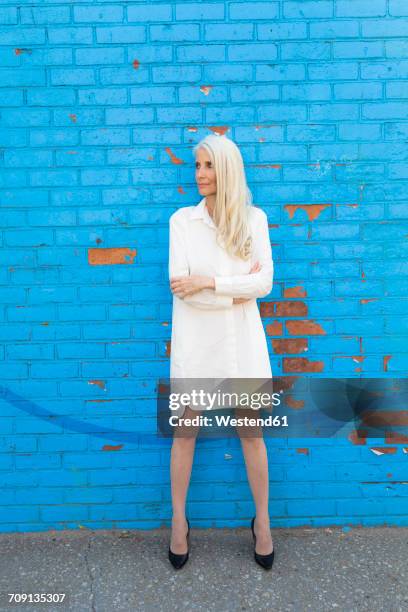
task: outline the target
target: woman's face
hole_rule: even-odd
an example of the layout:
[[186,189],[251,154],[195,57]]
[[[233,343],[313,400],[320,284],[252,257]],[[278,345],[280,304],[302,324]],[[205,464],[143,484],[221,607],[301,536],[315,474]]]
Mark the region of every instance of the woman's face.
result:
[[199,192],[203,196],[215,195],[217,188],[215,168],[214,168],[207,150],[203,148],[199,148],[196,155],[196,165],[195,176]]

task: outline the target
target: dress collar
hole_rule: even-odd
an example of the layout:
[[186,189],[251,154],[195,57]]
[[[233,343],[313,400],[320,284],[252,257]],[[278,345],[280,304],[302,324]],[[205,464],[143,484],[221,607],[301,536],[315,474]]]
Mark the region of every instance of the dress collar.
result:
[[206,200],[204,197],[199,203],[199,204],[194,207],[191,212],[190,219],[201,219],[208,225],[213,228],[217,228],[214,223],[213,220],[209,214],[206,205]]

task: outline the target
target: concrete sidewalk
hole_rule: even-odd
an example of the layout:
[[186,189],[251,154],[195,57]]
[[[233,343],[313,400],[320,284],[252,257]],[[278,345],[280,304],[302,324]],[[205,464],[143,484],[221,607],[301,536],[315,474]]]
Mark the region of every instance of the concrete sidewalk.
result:
[[[0,570],[0,611],[19,610],[60,610],[108,612],[116,611],[191,610],[240,611],[256,609],[274,612],[311,610],[315,612],[333,610],[346,611],[395,612],[408,610],[408,528],[320,528],[272,529],[275,551],[275,562],[271,571],[267,572],[254,563],[250,528],[197,530],[191,520],[190,559],[181,571],[174,570],[167,559],[170,530],[166,528],[149,531],[110,531],[92,530],[40,532],[23,534],[0,534],[1,555]],[[65,602],[61,604],[9,604],[7,593],[66,593]]]

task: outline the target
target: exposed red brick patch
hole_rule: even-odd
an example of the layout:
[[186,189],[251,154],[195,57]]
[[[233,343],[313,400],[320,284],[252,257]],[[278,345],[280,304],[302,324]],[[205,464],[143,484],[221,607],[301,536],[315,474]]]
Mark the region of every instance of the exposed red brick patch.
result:
[[366,304],[366,303],[374,301],[378,301],[378,298],[364,298],[360,299],[360,301],[361,304]]
[[134,69],[138,69],[140,65],[140,64],[139,60],[135,59],[132,63]]
[[198,130],[198,128],[194,126],[189,126],[187,127],[188,131],[193,132],[197,132]]
[[99,238],[96,238],[95,242],[98,244],[101,244],[103,242],[101,238],[97,237]]
[[270,317],[274,316],[275,306],[275,302],[261,302],[260,305],[260,313],[261,317]]
[[383,358],[383,369],[384,371],[388,371],[388,363],[392,356],[393,355],[384,355]]
[[90,380],[89,379],[88,384],[95,385],[101,388],[102,389],[106,389],[106,381],[102,380]]
[[285,323],[287,329],[290,334],[295,335],[325,335],[326,333],[320,325],[312,321],[302,320],[290,321],[292,320],[286,320]]
[[371,447],[370,449],[373,453],[378,455],[389,454],[394,454],[398,451],[396,447]]
[[171,340],[170,340],[166,342],[166,351],[165,353],[166,357],[170,357],[171,351]]
[[75,114],[69,114],[69,117],[73,123],[76,123],[77,121],[77,115]]
[[356,429],[358,430],[354,430],[348,435],[348,439],[355,445],[365,445],[368,432],[366,430]]
[[395,426],[404,426],[408,425],[408,410],[365,410],[361,415],[361,419],[364,424],[372,426],[382,426],[386,425]]
[[360,356],[352,356],[352,359],[355,361],[360,363],[364,361],[365,357],[366,356],[362,356],[358,355]]
[[200,91],[206,95],[207,96],[213,88],[213,86],[204,86],[204,85],[200,87]]
[[306,297],[307,295],[306,291],[305,290],[302,286],[295,286],[293,287],[287,288],[285,289],[283,294],[285,298],[289,298]]
[[229,126],[209,126],[209,129],[213,132],[219,135],[223,135],[229,130]]
[[290,219],[292,219],[295,213],[298,208],[302,209],[308,214],[309,221],[313,221],[314,219],[318,218],[321,212],[326,208],[331,206],[331,204],[288,204],[283,207],[288,210],[288,214]]
[[405,435],[401,433],[395,432],[390,431],[385,433],[385,437],[384,442],[387,444],[397,444],[408,443],[408,435]]
[[180,164],[184,164],[184,161],[181,159],[175,156],[173,152],[171,151],[170,147],[166,147],[165,150],[168,154],[170,158],[172,163],[175,164],[179,165]]
[[125,248],[92,248],[88,249],[88,263],[91,265],[101,265],[124,264],[134,263],[134,259],[137,253],[136,249],[132,249],[123,247]]
[[21,55],[22,53],[26,53],[30,54],[32,53],[32,49],[26,48],[16,48],[14,49],[15,55]]
[[324,369],[324,362],[320,361],[313,362],[305,358],[283,358],[283,372],[322,372]]
[[184,194],[186,193],[183,188],[182,186],[179,186],[178,185],[177,190],[180,194]]
[[280,317],[306,316],[307,316],[308,312],[308,308],[306,303],[302,301],[290,301],[286,302],[276,302],[276,315]]
[[309,455],[309,449],[307,448],[298,448],[296,449],[297,453],[302,454]]
[[289,395],[288,394],[285,398],[285,403],[288,407],[292,409],[297,410],[304,408],[305,402],[304,400],[296,400],[293,396]]
[[276,354],[301,353],[308,349],[308,339],[304,338],[297,339],[272,339],[272,346]]
[[40,323],[40,325],[45,326],[49,326],[49,322],[45,321],[47,322],[44,322]]
[[267,325],[266,326],[266,331],[267,335],[274,336],[279,336],[283,335],[283,326],[281,322],[276,321],[272,323]]
[[105,444],[102,448],[103,451],[117,451],[122,449],[124,444],[114,445]]
[[158,393],[161,394],[165,394],[170,392],[171,391],[170,386],[169,384],[161,383],[159,383],[158,386]]
[[168,325],[169,327],[169,322],[162,322],[162,325],[167,327]]

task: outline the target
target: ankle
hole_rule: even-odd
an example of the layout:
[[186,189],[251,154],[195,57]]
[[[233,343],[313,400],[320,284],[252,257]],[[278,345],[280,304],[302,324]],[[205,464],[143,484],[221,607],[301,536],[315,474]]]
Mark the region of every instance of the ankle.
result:
[[187,520],[185,516],[186,515],[180,515],[178,516],[173,516],[172,519],[172,525],[182,525],[187,524]]
[[266,528],[270,528],[270,519],[268,515],[265,516],[261,515],[256,515],[255,520],[255,524],[257,527]]

